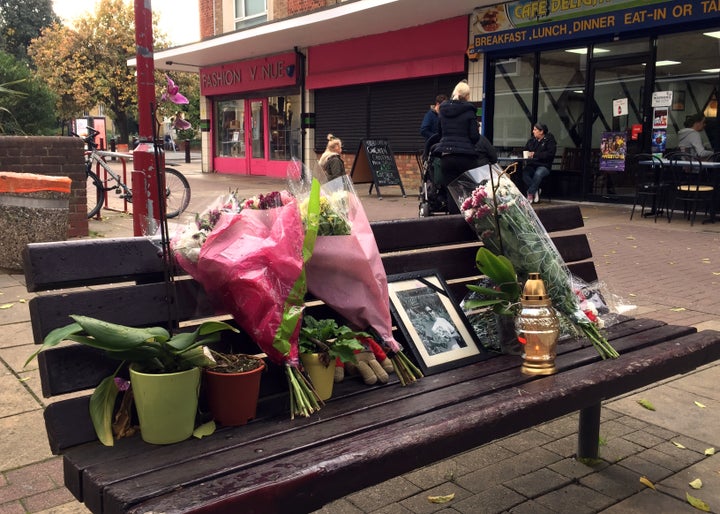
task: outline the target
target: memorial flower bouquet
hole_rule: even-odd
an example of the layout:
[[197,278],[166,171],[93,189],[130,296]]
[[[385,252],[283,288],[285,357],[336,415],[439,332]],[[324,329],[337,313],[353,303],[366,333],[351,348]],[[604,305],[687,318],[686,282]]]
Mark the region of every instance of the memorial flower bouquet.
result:
[[297,415],[308,416],[320,408],[320,401],[300,370],[298,340],[306,291],[305,262],[311,256],[317,231],[317,218],[319,207],[319,182],[312,185],[304,216],[306,222],[304,227],[296,198],[286,191],[276,191],[240,201],[234,194],[221,198],[191,225],[180,231],[171,243],[177,263],[202,285],[210,298],[219,309],[230,313],[238,324],[267,355],[272,362],[285,367],[289,386],[292,418]]
[[[355,329],[370,332],[390,358],[402,385],[412,383],[423,375],[403,352],[400,344],[393,338],[387,278],[370,225],[362,205],[348,176],[342,176],[323,185],[320,200],[320,216],[318,236],[312,256],[306,265],[308,291],[321,300],[342,316]],[[299,191],[298,196],[302,195],[303,186],[300,180],[296,185]],[[305,210],[301,202],[301,213]]]
[[536,213],[507,175],[498,165],[475,168],[466,172],[448,186],[466,220],[474,229],[485,246],[498,255],[503,255],[510,260],[522,281],[532,272],[539,272],[556,309],[570,320],[574,327],[590,340],[602,358],[614,358],[618,356],[617,352],[600,332],[597,324],[591,321],[581,307],[579,300],[574,291],[572,276],[554,244],[537,217]]

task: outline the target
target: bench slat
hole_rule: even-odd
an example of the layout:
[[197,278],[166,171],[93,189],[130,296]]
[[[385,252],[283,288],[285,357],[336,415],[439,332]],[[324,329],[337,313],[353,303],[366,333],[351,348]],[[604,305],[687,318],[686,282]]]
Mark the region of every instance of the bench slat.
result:
[[[248,469],[231,469],[236,455],[232,452],[215,465],[224,475],[213,477],[206,469],[197,474],[201,481],[193,485],[185,482],[179,468],[192,477],[200,461],[174,466],[163,473],[172,504],[196,510],[203,504],[211,512],[264,512],[305,511],[320,507],[327,502],[359,489],[531,426],[595,404],[598,398],[610,398],[627,391],[694,368],[706,361],[720,358],[720,332],[706,331],[634,351],[618,359],[601,362],[518,384],[513,395],[505,390],[478,396],[466,395],[464,390],[478,386],[472,383],[463,383],[448,391],[433,391],[419,398],[405,399],[398,407],[409,408],[434,398],[426,411],[397,420],[387,426],[342,434],[342,442],[318,438],[316,445],[301,447],[272,461],[254,464]],[[155,497],[158,486],[146,477],[113,484],[103,489],[105,513],[125,512],[139,497]],[[148,500],[129,512],[161,512],[171,507],[160,497]],[[455,391],[463,401],[441,405],[442,400],[452,397]],[[172,491],[173,479],[180,488]],[[591,353],[591,348],[580,351]],[[354,462],[347,462],[350,455]]]

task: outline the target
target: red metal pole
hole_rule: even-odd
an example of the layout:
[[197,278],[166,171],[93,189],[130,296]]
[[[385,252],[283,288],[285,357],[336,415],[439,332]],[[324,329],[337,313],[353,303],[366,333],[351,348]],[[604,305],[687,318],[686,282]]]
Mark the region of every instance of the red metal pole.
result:
[[[135,236],[154,235],[159,228],[161,219],[157,181],[155,149],[153,134],[154,112],[156,105],[154,77],[154,61],[151,0],[134,0],[135,16],[135,33],[137,68],[138,107],[139,121],[139,143],[133,153],[132,187],[133,193],[133,227]],[[157,148],[159,170],[165,170],[165,158],[163,148]]]

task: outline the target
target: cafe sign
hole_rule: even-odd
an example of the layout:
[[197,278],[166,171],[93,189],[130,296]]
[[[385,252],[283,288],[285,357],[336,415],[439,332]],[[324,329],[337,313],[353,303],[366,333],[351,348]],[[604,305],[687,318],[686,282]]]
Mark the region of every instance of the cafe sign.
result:
[[240,61],[200,69],[200,91],[203,96],[208,96],[266,90],[298,85],[299,71],[299,56],[294,52],[268,56],[263,58]]
[[471,43],[467,52],[471,59],[483,52],[581,38],[594,37],[599,35],[620,33],[699,20],[720,19],[720,0],[531,0],[518,0],[508,3],[475,9],[470,19]]

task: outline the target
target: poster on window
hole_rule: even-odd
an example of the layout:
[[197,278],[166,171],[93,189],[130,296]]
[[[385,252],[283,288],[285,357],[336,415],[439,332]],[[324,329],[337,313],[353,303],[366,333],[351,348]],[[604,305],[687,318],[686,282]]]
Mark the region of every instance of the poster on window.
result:
[[653,129],[651,146],[653,154],[659,156],[663,155],[666,149],[667,138],[667,134],[665,129],[658,129],[654,130]]
[[599,167],[601,171],[625,171],[625,158],[627,147],[626,132],[604,132],[601,137],[600,150],[601,153]]
[[666,129],[668,122],[668,110],[667,106],[662,108],[655,108],[653,116],[653,129]]

